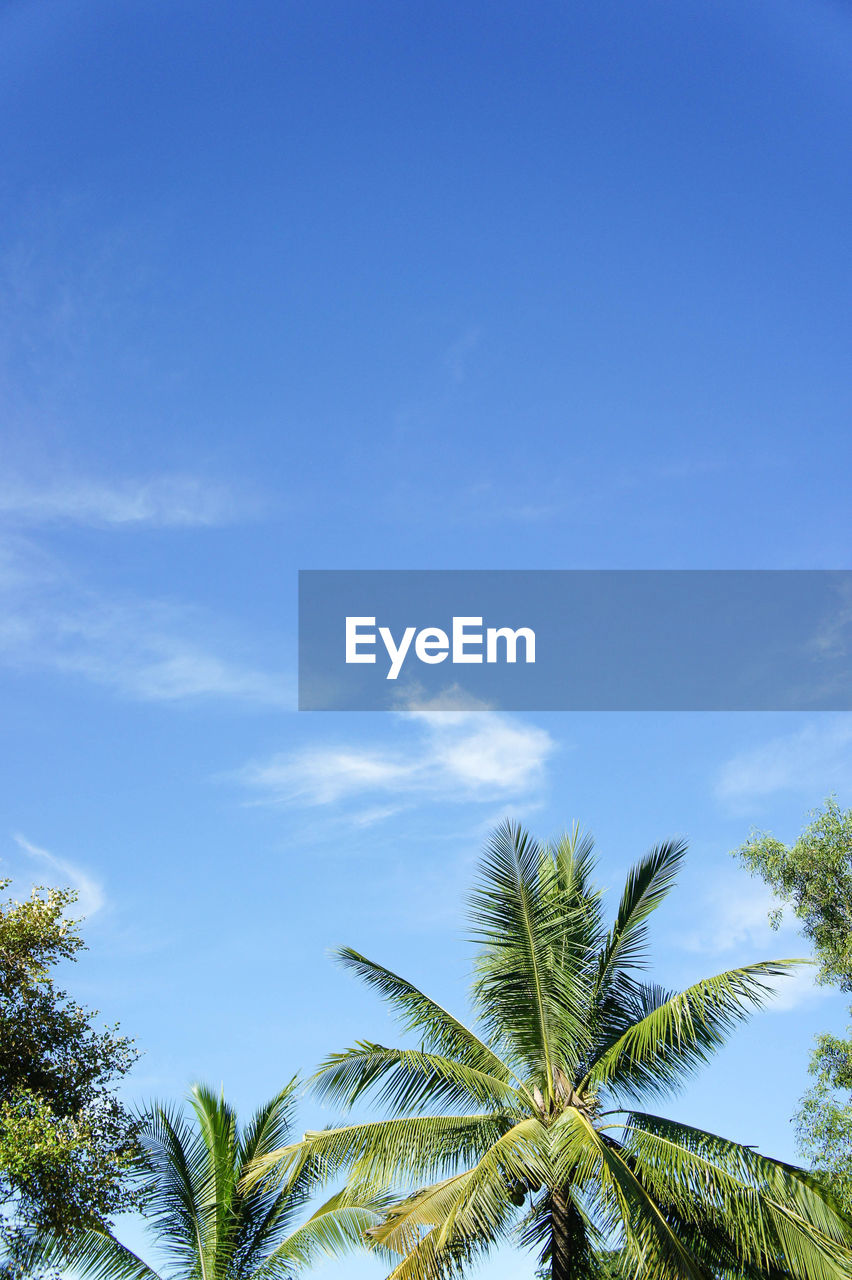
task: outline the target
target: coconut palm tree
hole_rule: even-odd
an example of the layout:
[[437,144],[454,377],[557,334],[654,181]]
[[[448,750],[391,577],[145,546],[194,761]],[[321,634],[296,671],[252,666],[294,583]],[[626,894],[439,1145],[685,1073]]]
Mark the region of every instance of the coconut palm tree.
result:
[[288,1280],[322,1254],[336,1254],[357,1244],[382,1216],[351,1193],[338,1193],[295,1226],[295,1221],[318,1184],[322,1171],[314,1161],[302,1161],[292,1175],[277,1179],[275,1185],[242,1186],[248,1167],[286,1142],[290,1134],[297,1082],[294,1078],[240,1129],[234,1109],[211,1089],[197,1084],[190,1093],[192,1120],[173,1107],[154,1105],[145,1114],[141,1138],[146,1154],[138,1172],[146,1185],[143,1202],[155,1244],[166,1265],[160,1274],[106,1230],[92,1230],[64,1240],[42,1238],[35,1246],[33,1260],[43,1267],[68,1269],[87,1280],[160,1280],[161,1274],[173,1280]]
[[732,1030],[771,994],[773,980],[797,961],[762,962],[734,969],[672,992],[644,981],[648,920],[672,886],[686,847],[677,841],[657,846],[631,870],[611,926],[604,923],[601,892],[593,885],[592,841],[577,831],[545,848],[515,824],[497,830],[485,851],[469,911],[476,951],[472,990],[475,1020],[468,1026],[403,978],[348,948],[339,959],[385,998],[418,1042],[405,1049],[364,1041],[327,1059],[314,1078],[320,1095],[351,1108],[372,1090],[390,1116],[306,1134],[302,1141],[257,1161],[248,1179],[291,1176],[306,1162],[322,1160],[329,1172],[347,1168],[355,1184],[398,1193],[381,1223],[367,1230],[370,1246],[389,1259],[391,1280],[437,1280],[466,1272],[469,1264],[511,1235],[533,1250],[553,1280],[610,1274],[614,1258],[623,1275],[643,1280],[707,1280],[711,1277],[831,1280],[850,1275],[852,1229],[830,1197],[807,1173],[730,1140],[646,1110],[704,1066]]

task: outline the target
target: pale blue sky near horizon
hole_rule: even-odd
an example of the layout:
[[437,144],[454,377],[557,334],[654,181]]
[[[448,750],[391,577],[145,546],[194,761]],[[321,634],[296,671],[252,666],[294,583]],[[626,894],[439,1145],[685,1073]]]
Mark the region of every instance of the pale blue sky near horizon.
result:
[[[852,17],[830,0],[610,3],[277,3],[6,0],[0,8],[0,104],[9,126],[0,142],[0,736],[4,871],[23,892],[33,880],[78,885],[89,949],[67,979],[74,993],[136,1037],[145,1055],[128,1083],[128,1098],[179,1098],[198,1077],[222,1085],[245,1112],[352,1039],[393,1035],[383,1008],[330,962],[329,948],[346,942],[399,969],[457,1009],[465,1004],[464,899],[487,829],[509,813],[546,837],[577,819],[596,833],[607,887],[654,841],[683,834],[691,846],[682,882],[656,922],[656,975],[674,985],[747,959],[803,952],[793,927],[770,933],[767,894],[728,857],[755,826],[791,840],[827,793],[852,805],[852,718],[827,714],[300,714],[295,711],[296,575],[299,568],[850,568],[849,429]],[[845,1026],[845,1001],[801,978],[786,988],[669,1109],[777,1155],[796,1156],[791,1122],[815,1032]],[[384,1270],[363,1259],[321,1267],[322,1276],[378,1278]],[[533,1264],[505,1253],[480,1273],[529,1280]],[[331,1118],[306,1098],[305,1124]]]

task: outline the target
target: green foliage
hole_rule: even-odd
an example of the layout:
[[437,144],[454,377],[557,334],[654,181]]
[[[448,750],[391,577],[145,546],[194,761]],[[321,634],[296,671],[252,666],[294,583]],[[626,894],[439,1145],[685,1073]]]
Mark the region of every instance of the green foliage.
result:
[[[624,1280],[630,1273],[625,1271],[626,1261],[622,1250],[600,1250],[590,1255],[588,1262],[588,1272],[584,1280]],[[550,1266],[546,1266],[537,1272],[537,1280],[550,1280],[551,1276]]]
[[48,1228],[60,1234],[106,1223],[112,1215],[136,1203],[126,1175],[137,1152],[135,1122],[113,1093],[118,1083],[137,1058],[136,1049],[115,1028],[98,1031],[92,1026],[95,1013],[77,1004],[53,984],[52,971],[58,963],[73,960],[83,945],[76,924],[65,915],[77,896],[69,890],[35,889],[27,901],[0,904],[0,1201],[4,1210],[2,1232],[7,1268],[12,1266],[23,1234],[30,1228]]
[[802,1099],[796,1122],[797,1135],[800,1148],[841,1201],[848,1213],[852,1216],[852,1042],[829,1035],[820,1035],[817,1040],[810,1067],[815,1083]]
[[596,1254],[596,1272],[601,1280],[623,1280],[625,1260],[621,1252],[616,1250],[607,1250]]
[[[378,1222],[383,1201],[364,1199],[355,1187],[335,1195],[296,1224],[325,1172],[317,1162],[305,1161],[297,1170],[277,1170],[281,1176],[246,1186],[245,1175],[254,1162],[265,1160],[290,1137],[297,1081],[293,1080],[241,1127],[233,1107],[206,1086],[195,1086],[191,1093],[191,1119],[173,1107],[154,1105],[145,1113],[141,1136],[143,1152],[136,1169],[143,1188],[143,1212],[160,1253],[166,1258],[169,1280],[286,1280],[321,1257],[338,1254],[360,1242],[366,1230]],[[159,1280],[158,1273],[105,1229],[95,1229],[64,1240],[44,1233],[30,1256],[41,1265],[69,1267],[88,1280]]]
[[852,810],[842,811],[834,798],[829,798],[822,809],[810,813],[811,821],[794,844],[788,847],[767,833],[756,833],[734,854],[753,872],[761,876],[785,904],[790,905],[803,926],[804,933],[813,943],[823,980],[837,984],[843,991],[852,991]]
[[[753,873],[761,875],[785,905],[791,907],[813,945],[820,968],[820,979],[852,992],[852,810],[842,811],[834,798],[828,798],[822,809],[811,812],[811,821],[794,844],[788,847],[767,833],[755,834],[735,853]],[[800,1150],[852,1214],[852,1040],[823,1034],[817,1038],[809,1067],[815,1083],[803,1098],[795,1123]],[[774,913],[773,924],[779,920],[780,911]]]
[[440,1280],[461,1273],[503,1239],[514,1238],[538,1255],[539,1263],[554,1280],[588,1280],[614,1274],[651,1280],[759,1279],[847,1280],[852,1264],[852,1227],[821,1183],[800,1169],[763,1157],[752,1149],[641,1109],[650,1100],[669,1095],[707,1062],[735,1028],[771,995],[770,981],[797,961],[761,962],[716,975],[675,993],[645,982],[649,918],[671,888],[685,853],[682,843],[660,844],[631,870],[613,922],[607,927],[601,893],[595,886],[592,841],[576,830],[551,846],[542,846],[516,824],[504,824],[485,849],[469,912],[476,951],[472,989],[474,1019],[469,1026],[408,981],[348,948],[339,960],[381,994],[417,1043],[401,1049],[365,1041],[329,1057],[315,1076],[320,1095],[350,1108],[372,1094],[386,1116],[319,1131],[254,1162],[247,1181],[287,1177],[317,1161],[330,1175],[346,1169],[353,1186],[394,1195],[394,1203],[368,1235],[373,1249],[390,1263],[390,1280]]

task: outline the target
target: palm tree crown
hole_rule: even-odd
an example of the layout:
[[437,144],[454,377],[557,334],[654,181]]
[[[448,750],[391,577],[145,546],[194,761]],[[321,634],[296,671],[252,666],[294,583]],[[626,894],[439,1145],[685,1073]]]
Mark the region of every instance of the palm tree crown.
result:
[[[146,1113],[142,1139],[146,1154],[139,1171],[146,1184],[145,1212],[168,1276],[175,1280],[287,1280],[321,1254],[337,1254],[354,1245],[381,1216],[349,1194],[338,1194],[295,1225],[323,1172],[314,1161],[303,1161],[290,1175],[248,1188],[242,1180],[250,1166],[287,1142],[290,1135],[297,1081],[293,1080],[240,1128],[234,1109],[208,1087],[196,1086],[191,1090],[191,1121],[174,1108],[154,1104]],[[161,1280],[157,1272],[105,1230],[91,1230],[69,1241],[41,1241],[40,1263],[63,1264],[88,1280]]]
[[505,823],[486,847],[470,910],[476,954],[472,993],[476,1019],[470,1028],[404,979],[348,948],[339,953],[342,962],[383,995],[420,1042],[417,1048],[393,1048],[365,1041],[326,1060],[315,1077],[320,1094],[350,1107],[372,1090],[390,1117],[306,1134],[303,1140],[258,1162],[251,1177],[258,1179],[278,1161],[278,1178],[320,1159],[330,1173],[347,1167],[355,1184],[396,1191],[394,1205],[367,1234],[371,1246],[389,1259],[391,1280],[444,1280],[511,1234],[535,1251],[554,1280],[598,1275],[603,1254],[637,1280],[708,1280],[713,1277],[831,1280],[850,1275],[852,1230],[830,1198],[807,1173],[731,1141],[641,1109],[675,1090],[721,1046],[730,1031],[771,994],[771,980],[797,961],[760,962],[718,974],[676,993],[643,981],[649,917],[672,886],[686,848],[679,842],[658,845],[630,871],[612,924],[604,923],[601,894],[592,884],[592,842],[576,830],[552,846],[541,846],[518,826]]

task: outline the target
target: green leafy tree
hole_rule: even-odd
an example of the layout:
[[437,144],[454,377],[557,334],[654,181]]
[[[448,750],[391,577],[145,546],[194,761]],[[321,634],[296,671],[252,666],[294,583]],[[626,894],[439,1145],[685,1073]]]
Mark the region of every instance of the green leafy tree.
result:
[[[734,853],[752,872],[760,875],[784,903],[791,907],[802,924],[804,934],[812,942],[819,962],[821,980],[837,984],[842,991],[852,991],[852,810],[842,811],[835,798],[829,798],[822,809],[811,812],[811,821],[794,844],[788,847],[768,833],[756,833]],[[776,927],[780,920],[780,911],[771,918]]]
[[[630,1275],[628,1258],[623,1250],[615,1250],[599,1249],[592,1254],[589,1260],[589,1273],[593,1280],[624,1280],[624,1276]],[[551,1280],[551,1266],[547,1264],[536,1272],[537,1280]]]
[[[755,833],[734,855],[771,887],[783,905],[770,918],[777,928],[785,905],[793,910],[814,948],[821,981],[838,986],[843,992],[852,992],[852,810],[843,811],[833,797],[828,799],[821,810],[815,810],[798,840],[789,847],[767,833]],[[804,1096],[796,1120],[800,1149],[812,1165],[821,1171],[852,1214],[852,1028],[845,1038],[827,1034],[817,1036],[810,1066],[815,1084]]]
[[[95,1013],[78,1005],[54,984],[53,972],[60,963],[73,960],[83,946],[77,923],[66,916],[77,897],[71,890],[35,889],[28,900],[0,903],[0,1197],[5,1266],[12,1269],[21,1235],[31,1228],[48,1228],[60,1234],[107,1223],[111,1216],[135,1203],[127,1175],[137,1150],[135,1120],[115,1097],[115,1088],[138,1056],[132,1042],[113,1029],[95,1030]],[[0,892],[9,886],[0,880]]]
[[196,1086],[191,1091],[191,1120],[172,1107],[154,1105],[146,1114],[142,1130],[144,1154],[137,1168],[144,1185],[143,1209],[155,1247],[166,1263],[164,1272],[158,1272],[105,1229],[90,1230],[61,1241],[44,1235],[31,1254],[40,1266],[66,1267],[89,1280],[159,1280],[162,1273],[174,1280],[287,1280],[320,1256],[337,1254],[360,1243],[366,1231],[380,1220],[379,1202],[366,1203],[353,1188],[336,1194],[296,1223],[325,1171],[316,1161],[305,1161],[289,1176],[246,1188],[243,1177],[251,1165],[288,1141],[293,1115],[297,1081],[293,1080],[240,1128],[234,1109],[208,1087]]
[[372,1247],[388,1257],[393,1280],[433,1280],[465,1272],[469,1264],[509,1237],[534,1250],[554,1280],[601,1276],[616,1262],[626,1276],[655,1280],[708,1280],[709,1276],[827,1279],[849,1275],[851,1228],[823,1186],[805,1172],[729,1140],[640,1108],[671,1093],[709,1060],[735,1027],[770,995],[771,981],[796,961],[761,962],[724,972],[675,993],[644,981],[649,918],[671,888],[685,850],[680,842],[658,845],[630,871],[613,922],[606,927],[600,891],[593,885],[592,841],[576,832],[544,848],[516,824],[500,827],[486,849],[469,911],[476,951],[472,991],[475,1020],[468,1026],[402,977],[347,948],[339,958],[389,1002],[418,1043],[406,1049],[364,1041],[327,1059],[316,1075],[319,1093],[351,1108],[372,1090],[390,1116],[306,1134],[302,1141],[259,1161],[250,1177],[263,1179],[277,1161],[279,1177],[314,1159],[378,1191],[397,1187],[396,1201],[369,1235]]

